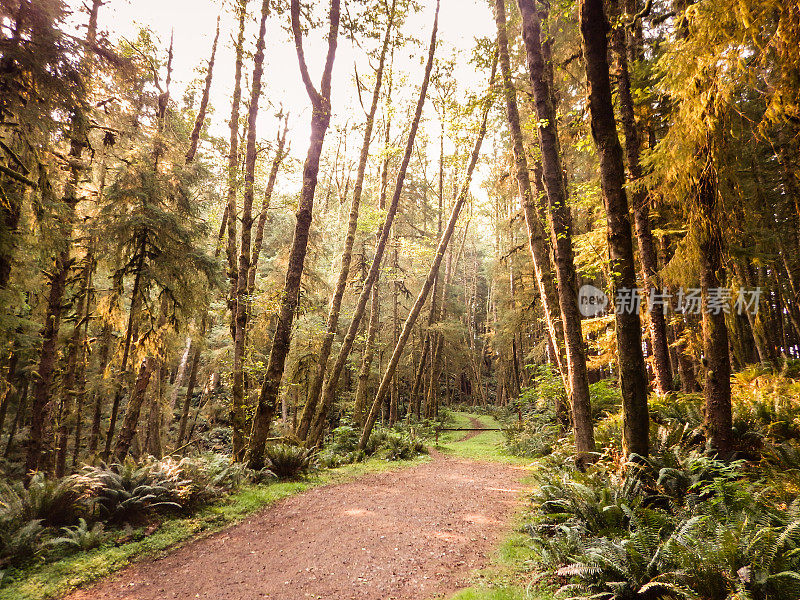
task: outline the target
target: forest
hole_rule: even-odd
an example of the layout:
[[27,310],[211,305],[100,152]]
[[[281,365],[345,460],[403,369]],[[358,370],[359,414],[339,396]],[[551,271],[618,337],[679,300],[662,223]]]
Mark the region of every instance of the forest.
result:
[[800,600],[800,4],[790,0],[138,0],[0,0],[0,599],[323,598],[405,599]]

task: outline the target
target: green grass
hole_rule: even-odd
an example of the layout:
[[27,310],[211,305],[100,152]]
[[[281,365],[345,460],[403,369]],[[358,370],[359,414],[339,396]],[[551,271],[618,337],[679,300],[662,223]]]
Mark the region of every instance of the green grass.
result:
[[[505,452],[503,446],[504,437],[502,431],[489,431],[481,433],[467,440],[462,439],[471,432],[451,431],[441,433],[439,437],[439,445],[435,448],[445,454],[476,460],[484,460],[504,462],[515,464],[527,464],[532,461],[510,455]],[[470,417],[475,418],[481,423],[481,427],[496,428],[502,426],[494,417],[483,415],[474,415],[462,412],[452,412],[454,420],[445,426],[455,428],[469,428],[473,427]]]
[[530,537],[521,531],[519,526],[523,520],[519,515],[513,533],[508,536],[497,550],[490,565],[486,568],[476,573],[474,585],[449,597],[448,600],[553,600],[553,591],[544,583],[530,583],[530,564],[536,561],[537,555],[529,543]]
[[255,511],[279,500],[317,486],[344,482],[365,474],[393,470],[430,460],[426,455],[409,461],[388,462],[376,459],[324,471],[300,481],[279,482],[244,487],[217,504],[208,506],[187,517],[167,518],[152,535],[143,536],[143,529],[135,531],[142,538],[116,546],[107,545],[91,551],[78,553],[53,562],[34,565],[7,573],[0,592],[0,600],[44,600],[60,596],[76,588],[87,585],[115,572],[135,561],[160,556],[186,542],[214,532],[236,523]]

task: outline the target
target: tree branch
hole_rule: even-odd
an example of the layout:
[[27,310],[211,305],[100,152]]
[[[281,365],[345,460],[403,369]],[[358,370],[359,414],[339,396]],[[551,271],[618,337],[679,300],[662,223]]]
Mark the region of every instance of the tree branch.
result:
[[1,164],[0,165],[0,173],[6,175],[20,183],[36,188],[39,187],[37,183],[15,171]]
[[330,26],[328,40],[328,52],[321,82],[321,93],[324,98],[329,99],[330,95],[332,72],[336,50],[338,43],[338,35],[340,19],[340,0],[331,0],[331,5],[329,13]]
[[[303,46],[303,36],[300,24],[300,4],[299,0],[291,0],[290,12],[291,16],[291,23],[300,70],[302,79],[309,97],[313,105],[316,107],[321,103],[321,96],[312,83],[309,73],[305,57]],[[332,0],[338,2],[337,0]]]

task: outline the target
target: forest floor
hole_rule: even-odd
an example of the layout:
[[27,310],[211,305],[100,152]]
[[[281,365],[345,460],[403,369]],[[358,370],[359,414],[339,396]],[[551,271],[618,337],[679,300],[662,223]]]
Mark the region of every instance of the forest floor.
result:
[[[94,587],[68,595],[68,600],[154,600],[204,598],[238,600],[268,598],[275,600],[301,600],[305,598],[379,600],[426,599],[448,595],[470,584],[476,569],[487,567],[498,544],[509,535],[512,517],[520,503],[524,470],[519,464],[496,462],[499,432],[450,433],[443,440],[442,452],[434,450],[430,461],[401,470],[367,475],[346,483],[321,487],[287,498],[225,530],[190,543],[160,559],[135,564]],[[483,426],[479,420],[464,416],[462,425]]]

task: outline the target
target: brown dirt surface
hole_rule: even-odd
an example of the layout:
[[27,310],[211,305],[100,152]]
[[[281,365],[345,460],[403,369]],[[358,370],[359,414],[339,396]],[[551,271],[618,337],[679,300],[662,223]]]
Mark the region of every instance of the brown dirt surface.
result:
[[520,498],[520,470],[506,464],[465,460],[434,453],[431,461],[402,470],[369,475],[348,483],[318,488],[281,501],[257,513],[236,526],[186,545],[160,559],[136,564],[91,588],[68,595],[67,600],[158,600],[206,598],[217,600],[303,600],[309,598],[329,600],[424,600],[448,594],[468,585],[471,571],[486,565],[490,554],[508,528],[509,519]]
[[[485,426],[480,420],[474,417],[469,417],[472,427],[478,429],[484,428]],[[482,433],[481,431],[470,431],[461,439],[458,441],[466,441],[471,439]]]

